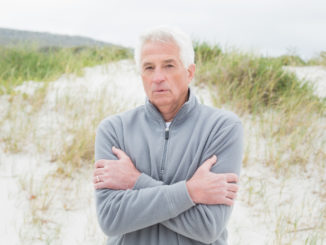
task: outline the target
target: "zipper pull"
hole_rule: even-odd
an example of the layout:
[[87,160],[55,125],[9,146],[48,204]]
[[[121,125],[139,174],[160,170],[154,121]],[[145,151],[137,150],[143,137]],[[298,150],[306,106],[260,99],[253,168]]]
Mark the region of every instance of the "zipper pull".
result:
[[169,138],[169,127],[166,127],[165,130],[165,140],[168,140]]

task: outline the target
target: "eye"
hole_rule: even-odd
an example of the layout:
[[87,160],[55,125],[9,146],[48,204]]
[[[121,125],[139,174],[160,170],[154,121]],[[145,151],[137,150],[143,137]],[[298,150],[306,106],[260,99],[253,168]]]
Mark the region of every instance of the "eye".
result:
[[167,64],[166,67],[167,68],[173,68],[175,66],[171,64]]
[[148,66],[143,69],[147,70],[152,70],[154,68],[152,66]]

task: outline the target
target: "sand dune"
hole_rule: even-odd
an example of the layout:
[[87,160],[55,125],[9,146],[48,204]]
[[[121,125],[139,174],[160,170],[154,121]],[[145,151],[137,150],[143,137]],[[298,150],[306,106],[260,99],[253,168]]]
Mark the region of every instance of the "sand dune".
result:
[[[91,172],[84,171],[60,183],[55,183],[48,177],[57,170],[55,163],[51,162],[51,151],[57,150],[66,134],[62,126],[70,123],[65,113],[58,108],[58,103],[63,100],[75,101],[92,112],[91,101],[101,94],[105,94],[104,98],[110,98],[111,103],[119,104],[126,110],[144,102],[144,93],[141,81],[135,70],[134,65],[131,61],[126,60],[117,63],[85,69],[84,77],[65,75],[56,81],[49,84],[43,106],[33,119],[33,123],[36,136],[26,136],[44,139],[43,143],[49,149],[43,154],[39,154],[35,148],[35,142],[27,142],[22,153],[15,153],[6,152],[4,143],[0,144],[0,192],[2,207],[0,211],[0,244],[43,244],[48,239],[54,244],[102,244],[105,238],[97,225],[91,180]],[[318,197],[314,193],[316,186],[313,179],[305,176],[316,174],[311,172],[301,173],[295,178],[285,179],[281,176],[275,176],[269,168],[258,162],[243,169],[241,187],[238,200],[234,208],[234,213],[229,224],[229,234],[230,244],[274,244],[277,239],[273,224],[277,223],[279,218],[296,210],[295,202],[303,204],[307,202],[307,208],[315,207],[317,211],[300,209],[304,218],[309,223],[308,211],[311,217],[315,217],[326,202],[318,202]],[[322,67],[290,67],[286,69],[294,72],[301,78],[305,78],[314,84],[316,95],[326,97],[326,69]],[[252,152],[258,160],[267,145],[263,140],[257,140],[254,129],[248,117],[242,117],[246,131],[246,144],[250,144],[253,148]],[[3,136],[8,135],[15,125],[19,127],[23,126],[28,114],[22,112],[21,122],[15,122],[6,121],[0,125],[0,131]],[[194,91],[202,102],[211,105],[210,92],[204,87],[194,87]],[[33,95],[40,84],[30,81],[17,88],[19,92]],[[0,120],[2,120],[10,109],[9,97],[1,96]],[[39,217],[46,216],[47,224],[36,224],[32,222],[35,215]],[[34,209],[30,209],[33,202],[31,193],[39,194],[43,199],[36,200]],[[44,199],[49,202],[47,211],[39,214]],[[55,186],[58,193],[45,197],[43,191],[52,192]],[[293,244],[301,243],[302,234],[297,234]],[[253,195],[253,199],[249,202],[248,195]],[[251,189],[255,193],[248,193]],[[45,226],[47,230],[41,228]]]

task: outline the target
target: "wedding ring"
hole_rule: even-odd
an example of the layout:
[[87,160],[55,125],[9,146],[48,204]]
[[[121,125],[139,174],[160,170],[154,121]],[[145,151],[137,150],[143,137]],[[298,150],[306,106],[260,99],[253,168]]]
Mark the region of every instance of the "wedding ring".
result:
[[100,182],[100,180],[99,176],[96,176],[97,183],[98,182]]

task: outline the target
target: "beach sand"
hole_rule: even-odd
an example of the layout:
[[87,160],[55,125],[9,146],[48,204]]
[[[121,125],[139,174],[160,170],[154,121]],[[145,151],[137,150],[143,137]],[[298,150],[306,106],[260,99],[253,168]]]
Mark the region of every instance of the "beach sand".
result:
[[[14,153],[6,151],[5,143],[0,143],[0,200],[1,204],[0,215],[0,244],[43,244],[47,241],[51,244],[103,244],[105,238],[96,221],[91,166],[75,173],[69,178],[61,179],[54,176],[58,167],[52,158],[52,152],[60,150],[65,138],[70,136],[64,128],[71,120],[60,104],[63,100],[76,103],[91,113],[94,105],[90,103],[101,95],[103,99],[120,106],[123,111],[144,103],[145,97],[141,81],[135,70],[133,62],[126,60],[115,63],[85,69],[85,74],[81,77],[70,75],[64,75],[56,81],[49,83],[43,105],[38,113],[33,116],[31,125],[26,123],[30,120],[26,111],[14,122],[8,120],[0,124],[0,133],[6,136],[17,129],[13,127],[24,127],[32,132],[27,134],[22,152]],[[283,219],[297,218],[299,224],[306,223],[306,229],[291,237],[293,244],[300,244],[307,233],[314,229],[308,225],[312,219],[318,218],[325,205],[325,199],[319,200],[319,186],[314,183],[326,179],[325,174],[319,173],[308,167],[304,174],[298,167],[298,174],[290,177],[275,175],[271,169],[260,162],[267,144],[263,139],[257,138],[257,132],[249,116],[242,116],[242,120],[245,128],[246,147],[250,146],[249,155],[256,161],[242,169],[239,194],[228,226],[230,244],[275,244],[278,238],[275,229],[279,223],[282,230]],[[313,83],[317,96],[326,97],[326,70],[322,67],[290,67],[289,70]],[[207,87],[192,87],[202,103],[213,105]],[[41,85],[29,80],[15,90],[23,93],[33,95]],[[0,96],[1,104],[0,119],[4,118],[11,108],[8,96]],[[39,153],[34,140],[40,140],[38,144],[44,147],[43,154]]]

